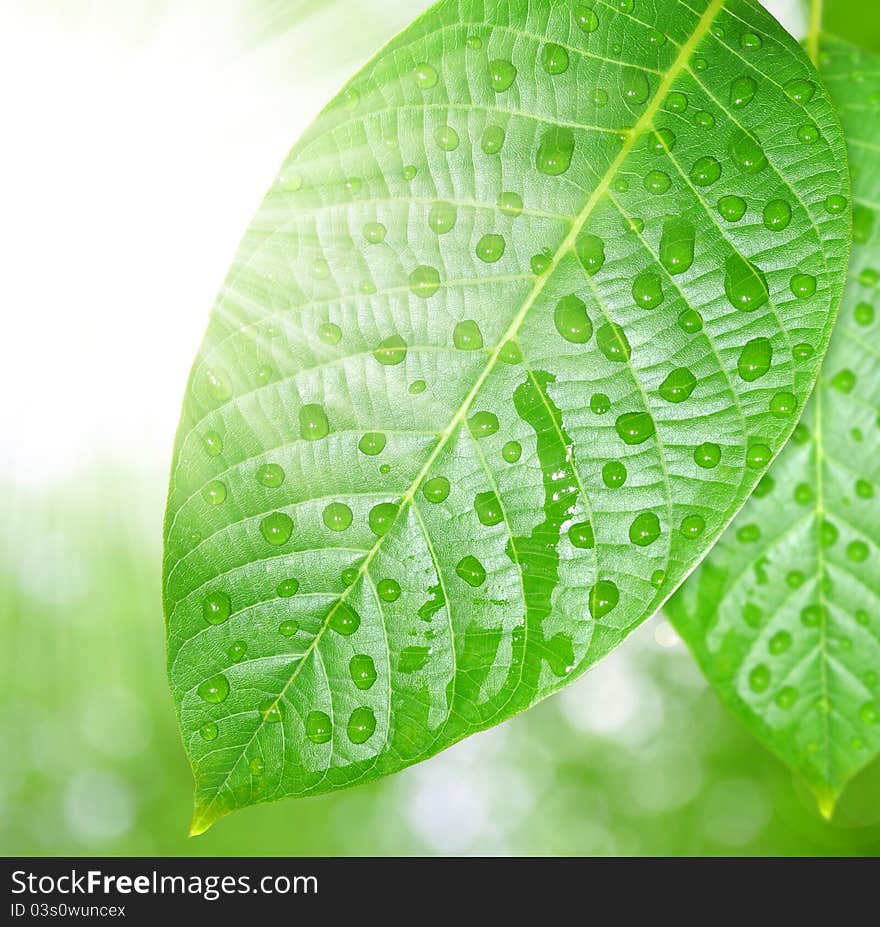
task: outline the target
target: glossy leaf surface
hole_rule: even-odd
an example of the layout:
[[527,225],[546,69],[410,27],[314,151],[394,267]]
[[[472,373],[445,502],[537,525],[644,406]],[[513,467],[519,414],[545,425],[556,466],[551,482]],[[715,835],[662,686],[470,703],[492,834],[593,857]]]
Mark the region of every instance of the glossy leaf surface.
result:
[[419,18],[356,76],[297,144],[244,239],[193,369],[177,443],[166,524],[165,594],[170,680],[197,782],[196,833],[238,806],[357,784],[414,763],[533,704],[594,664],[662,604],[719,536],[791,432],[815,378],[839,302],[849,244],[847,159],[836,115],[802,50],[753,0],[617,0],[613,3],[446,2]]

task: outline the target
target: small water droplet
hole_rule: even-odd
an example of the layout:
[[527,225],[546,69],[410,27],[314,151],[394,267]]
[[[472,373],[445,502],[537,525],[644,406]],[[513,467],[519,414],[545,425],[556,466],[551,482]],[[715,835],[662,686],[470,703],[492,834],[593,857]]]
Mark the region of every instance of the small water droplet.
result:
[[485,526],[489,527],[494,526],[502,522],[504,518],[504,514],[499,500],[495,492],[487,491],[476,495],[474,502],[474,507],[480,522]]
[[509,441],[502,447],[502,458],[508,463],[515,463],[520,460],[522,453],[521,445],[515,441]]
[[769,288],[764,274],[757,266],[740,255],[736,252],[726,260],[724,286],[728,300],[733,307],[744,312],[752,312],[769,302]]
[[262,466],[258,468],[255,475],[257,482],[268,488],[278,488],[285,482],[285,472],[278,464],[270,463]]
[[474,414],[468,421],[468,426],[472,435],[477,438],[486,438],[496,433],[499,429],[499,421],[497,417],[494,413],[487,411],[481,411]]
[[414,73],[416,82],[418,87],[423,90],[433,89],[438,82],[439,77],[435,68],[429,64],[425,63],[420,65],[416,68]]
[[309,441],[316,441],[325,438],[330,432],[329,420],[323,407],[318,404],[305,404],[299,411],[300,432],[303,439]]
[[542,135],[536,157],[536,167],[539,172],[549,176],[558,176],[564,174],[570,167],[575,145],[575,139],[573,131],[566,127],[554,126],[544,131]]
[[481,141],[481,147],[485,154],[490,155],[496,155],[502,150],[505,139],[505,131],[501,126],[493,125],[486,128]]
[[621,487],[625,484],[627,477],[627,470],[624,464],[618,461],[611,461],[602,466],[602,478],[605,485],[610,489],[616,489]]
[[355,709],[350,715],[347,726],[347,734],[350,741],[354,744],[359,745],[364,743],[375,733],[376,719],[373,709],[367,706],[363,706]]
[[476,588],[483,585],[486,580],[486,571],[483,565],[473,556],[467,555],[460,560],[456,566],[456,574],[469,585]]
[[496,93],[500,93],[504,92],[510,88],[514,82],[517,76],[517,69],[511,62],[503,59],[495,59],[489,63],[489,75],[491,87]]
[[736,78],[731,83],[729,99],[731,106],[736,109],[741,109],[749,105],[752,101],[757,91],[757,83],[752,77],[744,75]]
[[592,586],[589,597],[589,607],[592,617],[598,621],[613,610],[619,604],[619,590],[615,583],[609,580],[601,580]]
[[698,446],[694,452],[694,459],[696,464],[704,469],[712,469],[720,463],[721,457],[721,449],[719,445],[711,442],[707,442]]
[[618,417],[615,427],[620,438],[628,445],[634,446],[645,442],[655,434],[655,423],[649,412],[634,412],[624,414]]
[[758,337],[747,342],[740,354],[737,367],[740,378],[747,382],[753,382],[766,374],[771,367],[773,354],[772,343],[765,337]]
[[635,545],[645,547],[655,542],[661,534],[661,526],[658,516],[652,512],[643,512],[635,518],[630,527],[629,532],[630,541]]
[[308,715],[306,721],[306,734],[309,740],[316,744],[323,744],[329,742],[332,737],[332,724],[329,715],[321,711],[311,711]]
[[206,702],[214,704],[223,702],[228,696],[230,689],[229,682],[225,675],[218,674],[200,683],[197,689],[197,693],[200,698]]
[[352,657],[349,664],[349,670],[353,682],[358,689],[365,691],[371,688],[377,679],[377,673],[373,658],[368,655],[361,654]]
[[292,535],[294,524],[290,516],[282,512],[274,512],[263,519],[260,524],[260,531],[265,540],[273,546],[281,546],[287,543]]
[[214,722],[208,722],[199,729],[199,733],[203,740],[210,742],[217,739],[219,732],[218,725]]
[[453,334],[453,343],[456,349],[469,351],[482,349],[484,344],[481,331],[477,323],[472,320],[463,320],[456,324]]
[[378,537],[384,536],[390,529],[396,518],[398,511],[398,506],[393,503],[381,503],[372,507],[368,515],[368,523],[371,531]]
[[686,220],[677,217],[669,216],[664,222],[660,245],[660,261],[670,274],[677,275],[684,273],[692,266],[694,258],[695,242],[695,230],[693,225]]
[[555,75],[561,74],[568,70],[569,64],[569,56],[567,50],[563,47],[554,43],[548,43],[543,47],[541,55],[541,61],[544,68],[548,74]]
[[436,504],[443,502],[449,496],[450,490],[450,482],[446,477],[440,476],[430,478],[424,483],[422,489],[423,494],[428,502]]
[[476,254],[479,259],[485,263],[496,263],[503,257],[506,247],[506,243],[503,236],[496,234],[486,234],[479,241],[476,248]]
[[219,625],[224,623],[229,619],[232,609],[230,597],[224,593],[219,591],[215,591],[208,594],[203,601],[203,617],[206,622],[211,625]]

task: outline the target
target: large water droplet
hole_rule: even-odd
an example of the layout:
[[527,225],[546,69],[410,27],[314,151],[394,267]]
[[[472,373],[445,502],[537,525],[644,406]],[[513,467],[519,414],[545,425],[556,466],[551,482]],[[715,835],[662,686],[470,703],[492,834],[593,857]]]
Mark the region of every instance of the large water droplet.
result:
[[752,382],[763,376],[769,371],[772,362],[773,352],[771,341],[765,337],[758,337],[747,342],[741,352],[737,366],[739,375],[745,382]]
[[543,131],[536,156],[536,166],[538,171],[549,176],[558,176],[564,174],[570,167],[575,145],[574,133],[570,128],[555,126]]
[[664,222],[661,238],[660,249],[660,261],[670,274],[677,275],[685,272],[693,265],[695,245],[695,230],[693,225],[685,219],[669,216]]
[[219,625],[225,623],[229,618],[232,610],[230,597],[224,593],[219,591],[215,591],[208,594],[203,601],[203,617],[206,622],[211,625]]
[[752,312],[769,302],[769,288],[763,272],[755,265],[737,253],[728,258],[725,263],[725,292],[730,303],[735,308],[744,312]]
[[456,566],[456,574],[469,585],[473,587],[479,587],[486,581],[486,571],[483,565],[473,556],[467,555],[460,560]]
[[290,516],[282,512],[274,512],[263,519],[260,524],[261,534],[268,543],[274,546],[281,546],[287,543],[292,535],[294,524]]
[[591,614],[596,621],[600,620],[614,609],[619,602],[619,590],[615,583],[609,580],[601,580],[591,587],[589,598],[589,607]]
[[321,711],[311,711],[308,715],[306,721],[306,734],[309,740],[316,744],[323,744],[329,742],[332,737],[332,724],[329,715]]
[[517,77],[517,69],[511,62],[503,59],[495,59],[489,63],[489,73],[491,88],[497,93],[502,93],[509,89]]
[[303,439],[310,441],[321,440],[329,434],[330,428],[327,415],[323,407],[317,404],[305,404],[299,411],[300,432]]
[[200,698],[206,702],[214,704],[223,702],[228,696],[230,689],[229,682],[225,675],[218,674],[200,683],[197,689],[197,693]]
[[366,690],[370,689],[377,679],[377,673],[373,658],[368,655],[362,655],[352,657],[349,664],[350,675],[356,687],[361,690]]

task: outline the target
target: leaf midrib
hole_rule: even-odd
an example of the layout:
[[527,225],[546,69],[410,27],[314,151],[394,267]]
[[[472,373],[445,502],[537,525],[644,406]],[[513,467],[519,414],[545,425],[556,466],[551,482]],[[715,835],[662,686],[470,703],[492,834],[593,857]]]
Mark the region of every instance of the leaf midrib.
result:
[[[584,207],[574,221],[568,234],[558,247],[546,272],[537,278],[531,293],[492,352],[483,371],[451,420],[434,449],[400,501],[395,522],[410,502],[442,451],[464,420],[472,404],[497,364],[505,344],[516,337],[520,328],[563,260],[572,250],[596,207],[610,187],[612,181],[633,150],[636,143],[652,125],[655,116],[674,83],[685,69],[696,48],[709,30],[727,0],[711,0],[687,42],[682,45],[677,57],[657,88],[651,100],[627,136],[618,154],[606,170],[600,182],[591,193]],[[290,677],[272,703],[272,708],[278,705],[321,640],[338,608],[345,603],[350,592],[364,576],[383,543],[384,535],[379,537],[365,557],[354,581],[341,594],[301,657]],[[196,809],[192,833],[200,833],[212,822],[209,813],[265,724],[262,717],[208,804]]]

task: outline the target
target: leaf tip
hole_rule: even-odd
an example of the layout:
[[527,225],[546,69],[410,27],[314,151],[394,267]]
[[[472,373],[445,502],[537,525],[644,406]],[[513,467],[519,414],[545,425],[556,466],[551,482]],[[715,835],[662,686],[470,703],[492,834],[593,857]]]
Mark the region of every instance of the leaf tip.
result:
[[212,811],[210,806],[196,805],[194,811],[188,835],[190,838],[200,836],[207,832],[219,818],[219,815]]
[[837,800],[837,795],[829,789],[820,788],[814,792],[819,812],[826,822],[831,822],[836,808]]

